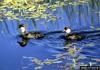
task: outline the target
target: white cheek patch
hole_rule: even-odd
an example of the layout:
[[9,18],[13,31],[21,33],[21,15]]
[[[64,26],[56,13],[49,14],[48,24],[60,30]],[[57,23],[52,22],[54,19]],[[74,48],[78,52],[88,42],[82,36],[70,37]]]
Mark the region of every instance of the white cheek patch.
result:
[[25,32],[26,31],[25,27],[21,27],[21,32]]
[[71,29],[67,29],[66,32],[67,33],[71,33]]

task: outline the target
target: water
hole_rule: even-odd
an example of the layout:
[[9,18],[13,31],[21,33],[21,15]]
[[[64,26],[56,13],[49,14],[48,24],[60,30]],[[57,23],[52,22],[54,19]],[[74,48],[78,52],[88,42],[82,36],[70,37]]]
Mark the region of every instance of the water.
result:
[[[28,43],[26,47],[22,47],[17,43],[18,37],[14,36],[6,35],[0,35],[0,43],[1,47],[0,52],[0,69],[3,70],[34,70],[40,68],[40,70],[64,70],[68,68],[75,63],[78,67],[79,69],[79,65],[89,65],[91,62],[94,65],[100,65],[100,57],[99,53],[100,49],[99,50],[100,45],[99,40],[100,42],[100,34],[99,36],[100,32],[95,32],[97,33],[85,34],[86,36],[90,36],[87,40],[87,38],[81,41],[73,42],[69,43],[71,44],[66,44],[67,41],[64,39],[60,37],[64,35],[64,33],[54,33],[48,34],[45,38],[38,40],[31,39]],[[76,47],[76,51],[73,53],[70,51],[73,50],[74,48],[74,51]],[[77,60],[77,62],[74,62],[74,60]]]
[[[59,16],[64,19],[62,20],[60,20],[60,19],[55,22],[47,22],[45,25],[43,20],[37,20],[36,23],[36,30],[35,30],[35,26],[33,26],[33,22],[32,19],[28,19],[24,20],[24,19],[19,21],[15,20],[9,20],[4,18],[2,22],[0,22],[0,70],[75,70],[79,70],[80,66],[86,66],[84,65],[95,66],[99,66],[100,64],[100,31],[96,31],[99,30],[100,30],[100,8],[98,0],[90,0],[92,1],[88,4],[84,4],[77,6],[67,5],[66,7],[60,8],[56,8],[58,9],[54,12],[52,12],[54,15]],[[28,44],[24,47],[21,47],[17,42],[19,39],[18,35],[20,34],[17,24],[19,23],[24,23],[28,24],[28,26],[27,30],[29,31],[44,31],[44,33],[48,33],[44,38],[37,40],[33,39],[29,40]],[[74,32],[79,32],[79,34],[83,34],[87,37],[86,38],[80,41],[78,41],[67,43],[69,42],[65,39],[61,37],[65,35],[65,33],[61,32],[56,33],[55,31],[62,31],[65,26],[69,26],[72,30]],[[87,31],[90,33],[85,33],[83,32]],[[49,33],[47,32],[50,32],[53,31],[55,32]],[[92,33],[90,32],[93,31]]]

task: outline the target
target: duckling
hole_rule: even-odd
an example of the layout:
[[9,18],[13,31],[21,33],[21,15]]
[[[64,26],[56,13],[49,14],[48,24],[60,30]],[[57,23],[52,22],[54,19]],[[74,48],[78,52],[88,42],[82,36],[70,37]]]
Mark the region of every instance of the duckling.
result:
[[27,33],[26,28],[24,24],[20,24],[19,27],[19,28],[21,32],[20,38],[21,37],[25,39],[33,39],[31,38],[36,39],[44,37],[44,34],[40,32],[28,32]]
[[18,36],[22,38],[22,41],[17,41],[17,42],[21,47],[25,47],[30,39],[36,39],[43,38],[45,34],[44,34],[40,32],[27,32],[26,30],[26,26],[24,24],[20,24],[18,28],[20,29],[21,34]]
[[68,41],[69,40],[75,41],[73,40],[79,41],[85,38],[86,37],[77,33],[71,33],[72,31],[69,27],[65,27],[64,30],[65,34],[66,33],[65,37]]

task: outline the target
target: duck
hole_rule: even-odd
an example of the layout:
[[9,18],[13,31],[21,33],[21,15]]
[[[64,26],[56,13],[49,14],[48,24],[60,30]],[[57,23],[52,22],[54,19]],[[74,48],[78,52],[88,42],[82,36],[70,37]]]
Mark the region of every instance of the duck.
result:
[[86,36],[76,33],[72,33],[72,32],[71,28],[67,27],[64,27],[64,31],[66,34],[65,35],[65,39],[67,39],[69,41],[79,41],[84,39],[85,37]]
[[24,39],[37,39],[45,37],[44,36],[44,34],[40,32],[27,32],[26,27],[24,24],[20,24],[19,27],[18,27],[21,33],[20,37],[22,37]]
[[21,33],[19,36],[21,39],[22,37],[22,41],[17,41],[17,42],[21,47],[25,47],[30,39],[39,39],[44,37],[46,35],[40,32],[27,32],[26,27],[24,24],[19,24],[19,26],[18,27]]

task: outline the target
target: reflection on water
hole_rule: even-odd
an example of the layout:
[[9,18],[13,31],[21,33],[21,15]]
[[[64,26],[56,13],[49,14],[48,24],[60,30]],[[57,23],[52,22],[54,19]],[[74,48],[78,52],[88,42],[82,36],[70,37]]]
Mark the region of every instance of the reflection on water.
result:
[[[31,39],[26,46],[27,47],[19,47],[21,46],[17,43],[18,37],[14,36],[6,35],[0,35],[0,42],[1,47],[0,52],[0,61],[1,66],[0,68],[3,70],[12,69],[17,70],[21,69],[22,70],[55,70],[77,69],[75,70],[79,69],[80,65],[100,65],[100,58],[99,54],[100,50],[100,42],[99,44],[100,38],[100,31],[96,31],[92,32],[88,32],[90,33],[84,32],[84,34],[86,37],[86,38],[80,41],[71,42],[67,44],[65,43],[69,42],[61,37],[65,35],[65,33],[58,32],[57,34],[56,32],[48,33],[48,34],[45,38],[36,40],[37,39]],[[83,32],[79,32],[77,33],[82,33],[83,35]],[[4,41],[5,43],[5,44],[3,43]]]
[[[97,33],[96,30],[94,34],[94,32],[89,34],[90,33],[85,34],[85,36],[89,36],[89,38],[84,39],[81,41],[69,42],[71,43],[66,44],[67,41],[65,39],[59,38],[63,35],[65,34],[63,33],[54,33],[50,34],[45,38],[41,40],[31,40],[29,41],[29,45],[33,46],[31,47],[37,46],[43,48],[48,52],[54,53],[50,56],[53,57],[52,59],[48,58],[42,60],[42,59],[34,57],[34,54],[33,57],[23,56],[23,62],[22,69],[25,70],[33,69],[38,70],[38,69],[42,70],[46,70],[48,68],[50,70],[52,69],[57,70],[75,69],[79,69],[81,67],[79,66],[86,65],[99,65],[100,63],[100,58],[99,54],[100,48],[99,50],[100,44],[99,45],[100,38],[100,34],[99,36],[100,32],[98,31]],[[46,54],[41,55],[43,56]],[[25,66],[24,64],[25,62]]]
[[[31,19],[16,21],[18,20],[9,20],[4,18],[3,21],[0,22],[0,57],[0,70],[41,70],[71,70],[75,69],[78,70],[81,64],[82,65],[100,65],[100,33],[99,31],[89,32],[85,32],[84,34],[83,30],[89,31],[90,30],[100,30],[100,8],[98,0],[92,0],[88,3],[90,4],[77,5],[79,6],[67,5],[66,7],[60,8],[53,12],[50,12],[54,15],[60,16],[64,20],[60,20],[60,19],[55,22],[49,22],[46,24],[40,24],[44,22],[38,21],[36,21],[36,30],[39,31],[43,30],[43,31],[47,30],[48,31],[63,30],[64,27],[67,26],[71,27],[74,31],[75,28],[77,33],[77,31],[83,31],[78,33],[83,34],[88,38],[86,38],[80,41],[78,41],[67,43],[68,41],[62,38],[61,36],[63,36],[65,34],[61,32],[56,33],[54,32],[50,33],[49,32],[45,38],[37,40],[33,39],[29,40],[29,41],[25,47],[20,47],[20,45],[16,42],[20,39],[19,38],[15,36],[20,32],[17,30],[18,26],[17,27],[18,23],[27,23],[29,24],[28,29],[28,31],[33,31],[34,25],[32,28],[33,23]],[[48,30],[46,28],[47,26]]]
[[[22,70],[33,70],[33,69],[37,70],[41,69],[40,70],[58,70],[75,69],[79,69],[80,65],[100,65],[100,58],[99,54],[100,50],[100,42],[99,44],[100,38],[100,32],[95,31],[93,32],[85,33],[84,35],[89,37],[79,41],[71,42],[67,44],[67,40],[63,39],[64,38],[60,37],[66,34],[59,32],[61,33],[49,33],[45,38],[36,40],[37,39],[31,39],[26,46],[27,47],[19,47],[21,46],[17,43],[18,37],[14,36],[6,35],[0,35],[0,42],[1,47],[0,52],[0,61],[2,66],[0,68],[2,68],[2,70],[12,69],[17,70],[21,69]],[[83,33],[81,32],[80,32],[78,33]],[[5,43],[5,44],[3,43],[4,41]]]

